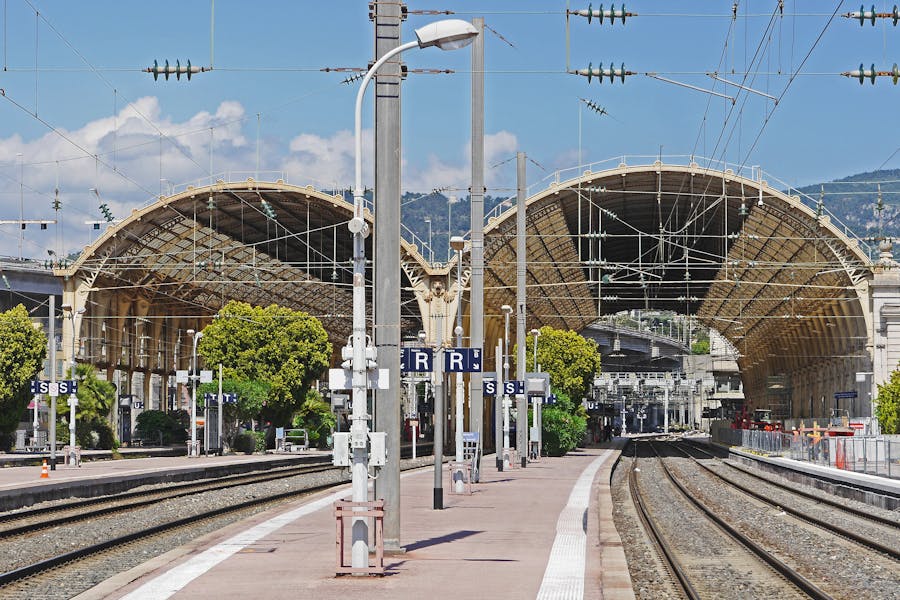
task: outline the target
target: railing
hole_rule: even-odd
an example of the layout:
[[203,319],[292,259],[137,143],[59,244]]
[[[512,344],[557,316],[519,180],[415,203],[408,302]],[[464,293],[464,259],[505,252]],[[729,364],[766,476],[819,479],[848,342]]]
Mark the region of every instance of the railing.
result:
[[755,451],[844,470],[892,478],[900,478],[900,436],[826,436],[821,432],[796,431],[791,433],[753,430],[742,430],[722,428],[714,432],[714,441]]

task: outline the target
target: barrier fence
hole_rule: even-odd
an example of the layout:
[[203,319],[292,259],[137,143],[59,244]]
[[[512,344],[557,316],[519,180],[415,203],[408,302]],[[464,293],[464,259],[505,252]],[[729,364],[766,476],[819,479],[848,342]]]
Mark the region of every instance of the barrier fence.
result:
[[714,441],[732,446],[738,446],[755,451],[844,470],[900,479],[900,436],[861,436],[837,437],[825,436],[823,431],[807,431],[784,432],[732,429],[721,428],[713,432]]

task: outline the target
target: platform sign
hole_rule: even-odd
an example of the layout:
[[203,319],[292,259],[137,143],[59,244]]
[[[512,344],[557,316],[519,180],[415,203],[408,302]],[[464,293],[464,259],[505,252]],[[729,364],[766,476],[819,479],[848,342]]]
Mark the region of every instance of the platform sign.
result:
[[[206,405],[211,406],[217,404],[218,400],[218,393],[212,393],[208,392],[204,394],[204,401]],[[237,399],[237,395],[233,393],[222,393],[222,400],[224,404],[231,404],[236,403]]]
[[187,384],[188,382],[189,373],[188,370],[176,370],[176,383]]
[[400,368],[401,372],[433,372],[433,353],[431,348],[402,348]]
[[497,381],[493,379],[484,379],[482,383],[483,383],[483,395],[488,396],[496,396],[497,392]]
[[481,372],[482,368],[482,355],[481,348],[450,348],[444,351],[444,371],[449,373],[456,372]]
[[36,380],[30,381],[32,394],[48,394],[54,396],[72,394],[77,392],[78,383],[77,380],[63,380],[55,382]]
[[525,385],[524,381],[518,380],[509,380],[503,382],[503,391],[505,395],[517,395],[524,394],[525,389]]
[[[334,390],[352,390],[352,371],[349,369],[338,368],[336,369],[329,369],[329,389]],[[374,369],[367,371],[367,389],[380,390],[385,390],[390,389],[389,384],[389,369]]]
[[853,399],[858,397],[858,393],[855,391],[846,391],[842,392],[837,392],[833,395],[835,399]]

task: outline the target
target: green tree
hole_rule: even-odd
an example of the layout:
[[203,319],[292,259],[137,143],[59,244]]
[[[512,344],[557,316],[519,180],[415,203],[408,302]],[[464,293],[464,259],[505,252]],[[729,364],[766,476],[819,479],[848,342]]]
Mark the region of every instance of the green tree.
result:
[[895,434],[900,433],[900,370],[894,370],[891,374],[889,381],[883,384],[878,384],[878,390],[875,415],[878,419],[881,431],[885,434]]
[[306,399],[298,412],[294,415],[293,426],[307,429],[309,436],[310,445],[320,448],[327,448],[327,439],[335,427],[336,419],[329,403],[325,401],[317,390],[308,390]]
[[[111,408],[115,405],[116,393],[116,388],[111,382],[98,378],[96,369],[93,365],[82,363],[76,365],[76,377],[79,381],[76,396],[78,400],[76,411],[76,421],[91,421],[97,419],[108,419]],[[67,406],[68,396],[60,396],[60,406]],[[68,372],[68,376],[72,377],[71,368]]]
[[21,304],[0,314],[0,447],[9,448],[11,433],[16,429],[31,396],[29,382],[42,368],[42,364],[47,352],[47,337],[32,324],[26,309]]
[[[537,348],[537,361],[541,368],[550,375],[552,387],[564,392],[567,396],[577,401],[586,396],[601,365],[600,353],[595,342],[585,338],[573,331],[555,329],[545,325],[540,330]],[[533,338],[530,333],[526,338],[526,361],[529,366],[533,364]]]
[[331,344],[320,321],[306,313],[274,305],[266,307],[255,307],[243,302],[232,301],[220,310],[215,320],[206,327],[198,345],[198,352],[208,365],[222,364],[226,378],[248,382],[258,382],[269,388],[258,414],[261,418],[275,425],[289,425],[293,414],[303,404],[310,386],[328,367],[332,352]]

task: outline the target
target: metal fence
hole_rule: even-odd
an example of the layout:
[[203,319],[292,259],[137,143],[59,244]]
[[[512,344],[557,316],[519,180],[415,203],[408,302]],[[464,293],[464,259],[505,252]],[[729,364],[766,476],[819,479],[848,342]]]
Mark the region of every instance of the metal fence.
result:
[[721,428],[714,432],[714,440],[720,443],[741,447],[755,451],[844,470],[893,478],[900,478],[900,436],[866,436],[832,437],[814,433],[802,432],[791,433],[750,430],[741,430]]

